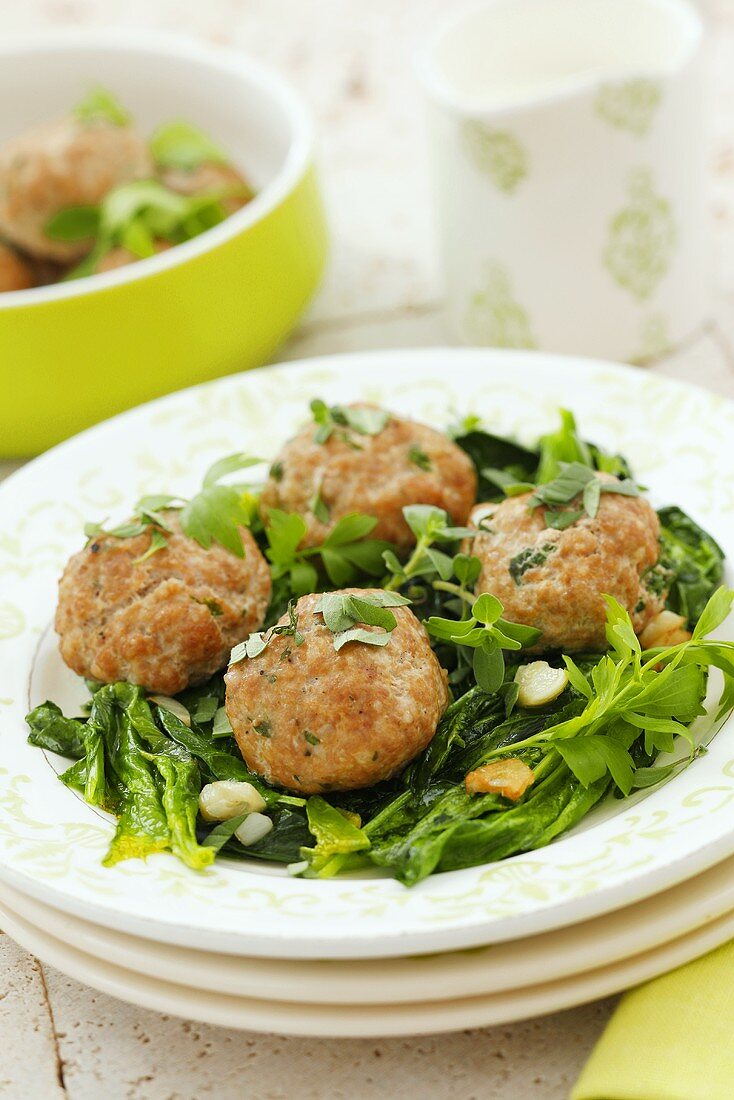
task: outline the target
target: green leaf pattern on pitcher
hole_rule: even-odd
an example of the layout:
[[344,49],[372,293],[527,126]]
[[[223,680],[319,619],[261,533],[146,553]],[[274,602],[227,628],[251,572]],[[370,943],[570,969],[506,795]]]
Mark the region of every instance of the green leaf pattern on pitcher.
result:
[[467,120],[462,127],[462,138],[466,149],[475,166],[489,177],[498,189],[508,194],[513,193],[528,173],[529,158],[527,152],[517,138],[508,131],[494,129],[477,120]]
[[669,202],[656,194],[653,187],[652,173],[644,168],[633,173],[630,181],[628,204],[612,218],[607,245],[603,257],[603,262],[616,282],[640,301],[648,299],[669,269],[675,249],[677,232]]
[[668,318],[662,313],[657,312],[645,317],[641,323],[639,350],[629,360],[632,364],[643,365],[661,357],[671,350],[672,341],[670,336]]
[[639,137],[647,133],[662,97],[661,89],[658,83],[649,79],[640,78],[621,82],[609,83],[602,85],[595,101],[595,109],[598,115],[614,127],[626,130]]
[[483,285],[470,299],[464,325],[466,338],[473,344],[508,348],[535,348],[536,344],[527,312],[514,297],[508,272],[504,266],[496,262],[490,262],[485,266]]

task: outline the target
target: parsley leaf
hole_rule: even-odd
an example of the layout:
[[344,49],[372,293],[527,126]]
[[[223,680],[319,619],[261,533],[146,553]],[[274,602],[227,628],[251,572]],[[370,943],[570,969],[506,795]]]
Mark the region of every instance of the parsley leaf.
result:
[[224,457],[212,464],[206,472],[203,479],[203,488],[208,488],[220,481],[225,475],[262,464],[262,459],[239,452]]
[[274,581],[286,579],[292,593],[299,596],[312,591],[318,586],[318,573],[311,561],[314,557],[320,557],[329,581],[337,587],[344,587],[364,573],[380,578],[384,571],[382,556],[391,545],[383,540],[373,540],[366,538],[376,525],[376,519],[356,513],[342,517],[319,546],[300,548],[307,531],[307,524],[301,515],[271,508],[268,512],[265,534],[268,544],[266,555],[271,564]]
[[[572,686],[584,702],[583,710],[513,744],[513,755],[531,748],[557,752],[585,788],[608,774],[625,795],[635,786],[634,763],[628,750],[643,732],[645,754],[672,750],[676,736],[682,736],[690,746],[689,761],[699,752],[688,724],[705,712],[706,670],[713,665],[723,671],[725,686],[721,698],[719,716],[729,712],[734,703],[734,643],[704,639],[704,633],[716,628],[731,611],[734,591],[723,587],[711,598],[701,618],[701,633],[677,645],[642,652],[626,610],[615,600],[607,596],[607,635],[613,651],[599,659],[586,677],[570,657],[563,656]],[[499,748],[485,755],[485,760],[507,754],[505,749]],[[472,630],[465,639],[458,638],[461,644],[472,644]],[[646,785],[649,777],[643,776],[640,785]]]
[[205,549],[209,549],[215,540],[237,557],[244,557],[244,548],[239,527],[248,527],[251,520],[250,512],[243,502],[242,493],[232,486],[214,485],[201,491],[186,504],[181,513],[181,525],[185,534],[194,539]]

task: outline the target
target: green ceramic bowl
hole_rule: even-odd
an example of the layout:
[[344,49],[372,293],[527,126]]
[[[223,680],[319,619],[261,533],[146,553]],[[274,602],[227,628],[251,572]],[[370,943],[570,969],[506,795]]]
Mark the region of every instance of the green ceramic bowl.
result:
[[90,85],[105,84],[130,109],[146,134],[165,119],[185,118],[212,134],[254,183],[259,194],[250,204],[199,238],[126,268],[74,282],[0,295],[0,451],[4,456],[33,454],[94,422],[154,396],[216,376],[263,364],[290,332],[318,284],[327,252],[325,220],[312,162],[312,129],[303,106],[278,76],[239,55],[166,37],[116,34],[39,36],[0,45],[0,142],[32,125],[54,118],[79,99]]

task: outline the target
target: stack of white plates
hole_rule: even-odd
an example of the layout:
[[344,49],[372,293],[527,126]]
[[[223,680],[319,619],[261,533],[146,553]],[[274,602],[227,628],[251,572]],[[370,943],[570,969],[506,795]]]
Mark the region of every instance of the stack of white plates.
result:
[[147,1007],[230,1026],[311,1035],[363,1036],[414,1033],[499,1023],[583,1002],[636,984],[707,951],[734,935],[734,757],[730,727],[717,732],[707,753],[663,787],[599,807],[575,830],[544,849],[495,864],[434,876],[411,890],[380,876],[301,881],[268,864],[223,862],[198,875],[165,854],[104,869],[100,864],[114,826],[56,779],[63,761],[26,745],[23,717],[30,705],[51,697],[72,711],[84,693],[60,661],[51,629],[56,577],[66,557],[78,547],[81,522],[124,510],[144,491],[192,488],[211,459],[237,449],[267,455],[294,429],[312,395],[342,401],[364,397],[440,425],[450,409],[477,412],[502,431],[539,434],[559,403],[573,407],[589,437],[629,455],[639,476],[660,502],[676,501],[696,515],[727,548],[734,548],[734,472],[719,467],[719,456],[734,431],[733,408],[698,390],[608,365],[531,355],[448,350],[322,360],[229,379],[156,402],[87,432],[24,469],[0,488],[3,531],[0,548],[0,926],[42,959],[98,988]]

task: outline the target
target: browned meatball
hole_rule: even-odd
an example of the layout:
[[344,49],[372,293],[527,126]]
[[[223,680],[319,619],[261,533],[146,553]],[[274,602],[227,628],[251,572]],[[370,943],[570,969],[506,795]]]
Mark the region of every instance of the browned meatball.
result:
[[33,275],[31,269],[13,250],[0,243],[0,292],[28,289],[34,285]]
[[161,182],[170,189],[184,196],[191,196],[209,192],[221,192],[225,189],[228,193],[222,200],[222,205],[228,214],[233,213],[252,199],[253,193],[248,184],[236,170],[229,165],[209,161],[192,170],[171,167],[163,169],[160,174]]
[[464,549],[480,558],[482,565],[475,592],[491,592],[503,603],[505,618],[542,630],[536,650],[560,648],[566,651],[599,651],[607,648],[605,633],[606,609],[603,594],[612,595],[630,614],[637,634],[663,607],[663,598],[647,590],[644,581],[645,572],[657,563],[659,555],[659,520],[651,505],[643,498],[604,493],[595,519],[585,516],[562,531],[546,527],[544,507],[528,510],[529,494],[510,498],[497,505],[477,505],[470,518],[481,532]]
[[431,741],[448,700],[447,675],[432,652],[425,629],[407,606],[393,608],[397,624],[384,648],[353,641],[335,651],[334,636],[315,609],[320,597],[317,593],[301,597],[295,608],[303,644],[297,646],[292,635],[275,636],[258,656],[232,665],[225,676],[227,712],[242,755],[250,768],[272,783],[307,793],[368,787],[395,774]]
[[65,242],[53,240],[46,236],[45,227],[50,218],[60,210],[69,206],[98,204],[113,187],[132,180],[147,178],[153,174],[152,162],[145,141],[129,126],[115,126],[103,120],[83,122],[68,118],[28,131],[7,143],[0,150],[0,232],[11,242],[34,256],[68,262],[80,259],[89,250],[91,242]]
[[[447,511],[456,524],[464,524],[476,494],[476,472],[467,454],[442,433],[422,424],[390,415],[383,429],[375,435],[362,434],[348,429],[336,430],[325,443],[315,442],[315,424],[310,424],[286,444],[272,470],[261,497],[261,508],[264,519],[270,507],[302,514],[309,527],[302,544],[309,546],[320,543],[341,517],[353,512],[361,512],[376,518],[378,522],[370,537],[386,539],[404,551],[416,541],[402,514],[403,507],[410,504],[434,505]],[[328,523],[314,514],[317,500],[328,513]]]
[[232,646],[262,625],[271,590],[269,569],[249,531],[241,529],[246,555],[242,559],[215,543],[207,550],[182,533],[176,512],[167,512],[164,520],[172,530],[166,547],[139,561],[152,544],[149,532],[128,539],[100,535],[71,558],[60,581],[56,624],[63,659],[79,675],[106,682],[128,681],[169,696],[204,680],[225,664]]

